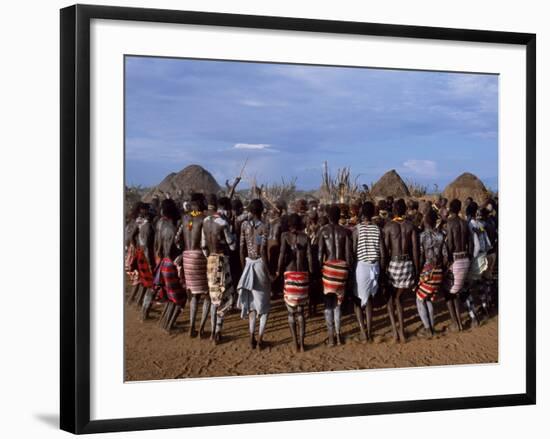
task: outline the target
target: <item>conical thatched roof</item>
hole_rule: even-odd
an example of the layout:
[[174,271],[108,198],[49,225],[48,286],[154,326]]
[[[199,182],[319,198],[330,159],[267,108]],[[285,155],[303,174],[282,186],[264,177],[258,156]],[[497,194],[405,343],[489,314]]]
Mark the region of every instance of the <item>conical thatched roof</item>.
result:
[[393,196],[394,198],[405,197],[409,197],[410,195],[408,188],[402,179],[396,171],[393,169],[384,174],[372,187],[370,191],[371,196],[376,197],[382,197]]
[[463,202],[466,198],[470,197],[479,204],[484,202],[489,194],[486,188],[480,179],[473,174],[466,172],[459,176],[444,189],[443,196],[449,200],[449,201],[456,198]]
[[182,192],[187,194],[191,191],[196,192],[201,192],[206,194],[213,193],[217,193],[222,190],[210,172],[198,165],[191,165],[176,173],[171,173],[164,178],[161,183],[150,190],[142,199],[147,202],[156,194],[162,197],[165,194],[170,194],[171,197],[176,197]]

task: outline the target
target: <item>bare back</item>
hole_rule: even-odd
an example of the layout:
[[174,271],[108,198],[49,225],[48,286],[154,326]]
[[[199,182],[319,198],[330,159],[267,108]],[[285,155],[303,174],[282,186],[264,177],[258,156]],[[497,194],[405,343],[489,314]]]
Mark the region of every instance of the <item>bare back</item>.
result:
[[319,248],[319,261],[321,266],[325,260],[335,260],[333,259],[345,260],[350,266],[352,262],[352,255],[350,231],[339,225],[330,223],[323,226],[320,231]]
[[312,256],[310,242],[306,234],[302,232],[284,232],[281,236],[281,249],[278,263],[278,272],[287,271],[298,271],[303,272],[307,271],[312,272]]
[[181,230],[183,245],[183,250],[199,250],[201,247],[201,237],[204,218],[205,218],[203,214],[198,215],[185,215],[183,218],[182,228]]
[[401,221],[392,220],[387,222],[384,231],[384,240],[385,248],[388,250],[390,258],[405,256],[407,256],[412,259],[417,270],[419,269],[419,249],[418,244],[417,229],[411,221],[405,219]]
[[208,254],[216,253],[219,254],[228,254],[231,245],[233,250],[235,245],[233,238],[230,233],[230,226],[229,221],[218,214],[207,217],[202,224],[202,228],[204,239],[202,245],[203,249],[207,249]]
[[164,218],[161,218],[157,224],[158,235],[156,237],[156,244],[157,254],[161,259],[166,257],[172,259],[172,260],[176,258],[178,253],[177,248],[175,244],[176,232],[177,232],[176,227],[172,221]]
[[455,253],[465,252],[470,253],[469,244],[469,229],[466,221],[454,214],[452,214],[448,217],[447,224],[447,246],[451,257]]

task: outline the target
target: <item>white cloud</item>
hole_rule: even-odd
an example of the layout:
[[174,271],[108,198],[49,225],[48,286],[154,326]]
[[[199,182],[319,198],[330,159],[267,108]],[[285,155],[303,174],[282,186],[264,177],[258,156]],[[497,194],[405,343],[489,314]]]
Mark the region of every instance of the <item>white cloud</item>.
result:
[[423,160],[411,159],[403,162],[403,167],[414,174],[432,177],[438,175],[437,165],[435,161],[429,160]]
[[234,145],[235,150],[236,149],[240,149],[259,150],[265,150],[271,147],[271,145],[269,144],[254,144],[242,143],[238,143]]
[[267,105],[264,102],[256,100],[248,99],[240,101],[240,104],[251,107],[263,107]]

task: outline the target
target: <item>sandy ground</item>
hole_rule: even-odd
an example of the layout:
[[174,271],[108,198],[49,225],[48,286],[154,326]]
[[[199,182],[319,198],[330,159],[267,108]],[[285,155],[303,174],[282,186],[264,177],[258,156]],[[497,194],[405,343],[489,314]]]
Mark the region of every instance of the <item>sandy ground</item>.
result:
[[[250,349],[248,342],[248,321],[242,320],[237,310],[225,317],[223,341],[215,347],[208,338],[210,331],[210,319],[207,323],[207,339],[190,338],[187,333],[189,325],[189,307],[179,316],[176,327],[170,335],[157,326],[160,307],[153,308],[149,320],[142,323],[135,305],[126,305],[125,328],[125,355],[126,361],[125,380],[130,381],[153,380],[196,377],[206,377],[345,370],[498,362],[498,317],[494,314],[481,327],[469,329],[467,322],[463,333],[452,333],[446,330],[449,320],[444,302],[436,302],[436,330],[441,332],[430,340],[417,337],[416,333],[421,327],[412,293],[405,298],[405,316],[408,339],[406,343],[395,344],[392,339],[389,320],[385,307],[375,308],[373,322],[374,342],[363,343],[358,340],[358,327],[354,314],[350,312],[342,316],[342,326],[345,342],[342,346],[326,347],[326,328],[320,305],[316,316],[307,319],[306,336],[306,352],[296,354],[292,348],[286,310],[281,299],[273,301],[265,337],[266,347],[260,351]],[[462,321],[467,320],[465,313]]]

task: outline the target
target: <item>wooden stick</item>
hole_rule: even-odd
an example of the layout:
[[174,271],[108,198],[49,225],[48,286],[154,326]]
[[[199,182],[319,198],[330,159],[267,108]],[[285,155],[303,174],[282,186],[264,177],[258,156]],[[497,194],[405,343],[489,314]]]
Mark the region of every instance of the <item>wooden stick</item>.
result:
[[248,157],[247,157],[241,169],[239,176],[235,178],[235,179],[232,186],[231,185],[230,191],[228,196],[230,200],[233,198],[237,185],[239,184],[242,179],[243,173],[248,161]]

